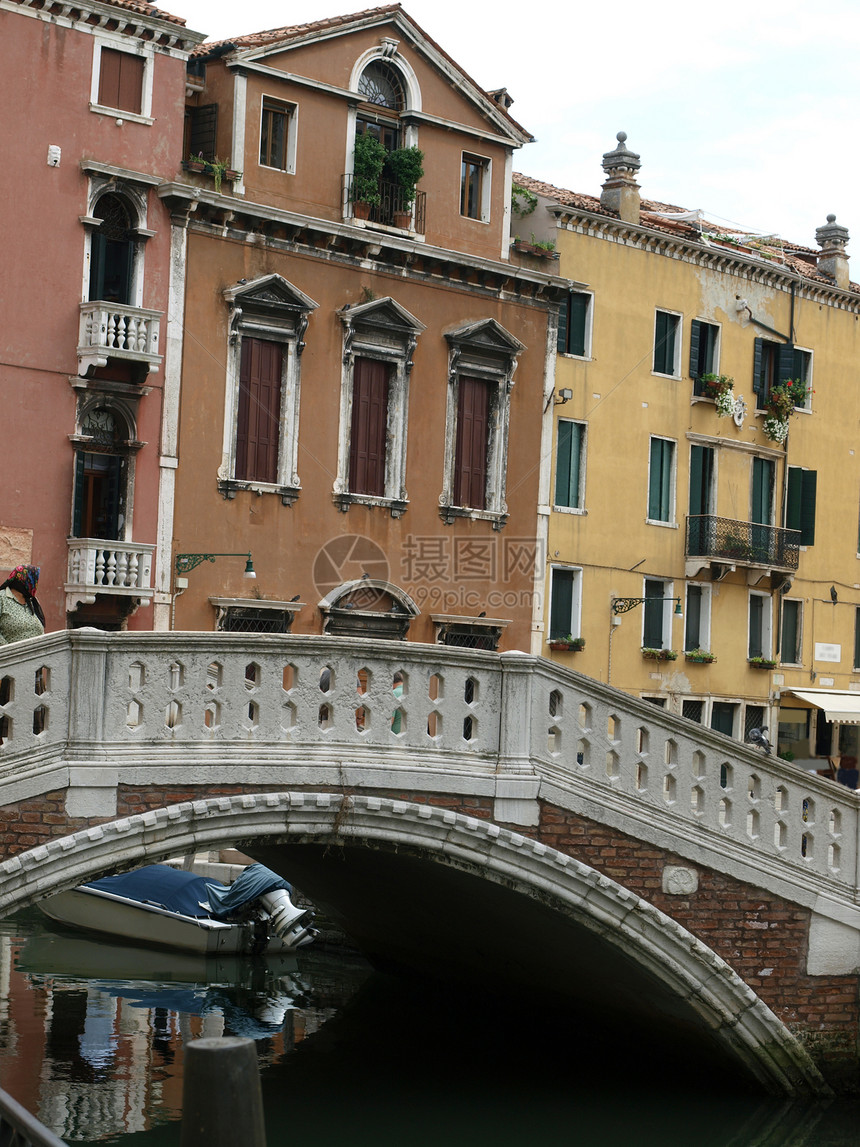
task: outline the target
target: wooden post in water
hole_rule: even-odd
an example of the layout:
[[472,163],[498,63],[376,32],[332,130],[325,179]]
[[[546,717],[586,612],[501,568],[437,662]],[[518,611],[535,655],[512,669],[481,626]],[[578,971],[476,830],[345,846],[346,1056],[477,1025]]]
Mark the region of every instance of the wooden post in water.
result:
[[195,1040],[185,1045],[185,1066],[183,1090],[183,1111],[180,1147],[234,1147],[237,1143],[245,1147],[266,1147],[266,1142],[261,1089],[255,1042],[247,1037],[212,1037]]

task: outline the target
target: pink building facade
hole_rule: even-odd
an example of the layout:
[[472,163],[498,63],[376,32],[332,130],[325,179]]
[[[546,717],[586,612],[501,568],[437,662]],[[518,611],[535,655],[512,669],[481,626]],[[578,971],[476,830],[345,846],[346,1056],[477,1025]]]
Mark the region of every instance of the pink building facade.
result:
[[40,594],[48,630],[93,625],[103,628],[152,628],[164,373],[169,360],[170,215],[155,190],[181,168],[186,66],[189,53],[205,36],[186,30],[183,21],[142,2],[44,4],[37,0],[0,0],[0,93],[7,112],[0,120],[0,148],[9,165],[2,224],[3,353],[0,359],[0,462],[3,496],[0,506],[0,575],[20,561],[41,566]]

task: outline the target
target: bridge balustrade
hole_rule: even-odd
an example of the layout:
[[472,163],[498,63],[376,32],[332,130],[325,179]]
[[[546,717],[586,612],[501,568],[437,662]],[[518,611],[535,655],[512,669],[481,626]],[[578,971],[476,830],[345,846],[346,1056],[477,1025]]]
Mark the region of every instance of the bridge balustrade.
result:
[[[440,790],[451,775],[534,780],[533,793],[636,836],[712,862],[713,856],[853,902],[857,888],[857,796],[839,786],[596,681],[536,657],[392,641],[271,635],[192,633],[104,633],[83,630],[54,634],[0,649],[0,805],[57,787],[61,770],[77,763],[123,771],[123,766],[158,765],[175,769],[177,783],[214,765],[245,780],[245,763],[331,768],[344,762],[431,773]],[[395,672],[403,675],[403,694],[394,692]]]

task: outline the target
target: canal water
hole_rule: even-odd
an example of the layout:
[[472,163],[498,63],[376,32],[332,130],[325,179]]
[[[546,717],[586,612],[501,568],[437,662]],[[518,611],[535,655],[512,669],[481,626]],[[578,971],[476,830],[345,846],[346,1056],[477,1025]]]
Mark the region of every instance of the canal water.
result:
[[788,1104],[753,1095],[721,1066],[659,1044],[652,1034],[557,1011],[542,998],[539,985],[505,997],[380,974],[342,945],[315,945],[296,956],[258,962],[209,960],[105,944],[79,936],[51,931],[35,909],[0,922],[0,1085],[68,1143],[153,1147],[179,1147],[184,1047],[190,1039],[221,1034],[250,1036],[257,1044],[269,1147],[301,1143],[320,1147],[529,1147],[533,1144],[593,1147],[854,1147],[860,1142],[860,1105],[852,1101]]

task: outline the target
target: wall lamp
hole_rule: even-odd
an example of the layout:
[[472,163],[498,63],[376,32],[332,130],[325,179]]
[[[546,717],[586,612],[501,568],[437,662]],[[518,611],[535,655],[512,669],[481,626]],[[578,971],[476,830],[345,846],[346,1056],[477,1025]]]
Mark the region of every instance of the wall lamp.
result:
[[558,391],[558,395],[555,399],[555,404],[563,404],[571,400],[573,396],[572,388],[563,388]]
[[246,563],[243,577],[250,579],[255,579],[256,575],[253,564],[251,552],[243,553],[184,553],[176,555],[175,564],[175,573],[180,574],[188,573],[204,561],[214,562],[219,556],[231,556],[246,557]]
[[654,598],[636,597],[617,597],[611,599],[611,606],[613,613],[617,615],[628,612],[637,606],[646,602],[667,601],[675,601],[674,616],[682,616],[681,597]]

